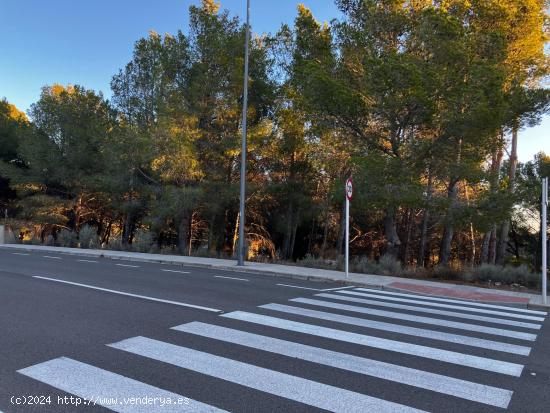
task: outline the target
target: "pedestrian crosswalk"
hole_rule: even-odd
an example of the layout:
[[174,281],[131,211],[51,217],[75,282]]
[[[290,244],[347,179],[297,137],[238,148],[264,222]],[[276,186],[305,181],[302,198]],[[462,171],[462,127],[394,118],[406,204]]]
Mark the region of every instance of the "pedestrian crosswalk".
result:
[[[61,357],[18,371],[25,375],[77,396],[90,402],[100,404],[119,412],[153,411],[164,412],[181,412],[185,407],[185,411],[196,413],[208,412],[215,413],[221,413],[226,411],[185,397],[181,395],[175,394],[141,382],[67,358]],[[141,403],[137,405],[129,400],[146,398],[156,398],[165,401],[170,400],[174,402],[167,405]]]
[[[117,412],[165,411],[194,412],[257,411],[244,400],[242,405],[228,404],[225,398],[215,396],[225,383],[272,400],[280,399],[311,408],[339,412],[492,411],[481,408],[493,408],[502,411],[509,407],[515,386],[520,380],[535,341],[547,314],[539,311],[420,295],[360,288],[354,288],[293,298],[284,303],[266,303],[251,310],[235,311],[175,326],[170,331],[174,334],[162,338],[136,336],[106,345],[119,355],[144,360],[160,369],[167,365],[181,372],[182,386],[171,386],[169,391],[153,384],[149,376],[140,379],[64,357],[51,360],[18,370],[21,374],[68,393],[87,399],[95,399],[98,404]],[[185,405],[139,406],[111,402],[128,397],[158,397],[185,401]],[[186,374],[202,378],[213,390],[205,396],[184,387]]]

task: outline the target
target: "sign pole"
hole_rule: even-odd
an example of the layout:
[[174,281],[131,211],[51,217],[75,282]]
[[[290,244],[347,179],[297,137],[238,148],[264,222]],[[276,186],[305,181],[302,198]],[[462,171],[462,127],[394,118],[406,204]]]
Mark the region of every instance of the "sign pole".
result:
[[542,210],[541,235],[542,241],[542,302],[545,306],[547,303],[547,216],[548,194],[548,178],[543,178],[542,185]]
[[349,276],[349,218],[349,214],[350,202],[353,196],[353,182],[351,178],[348,178],[345,184],[345,270],[346,278],[350,277]]
[[346,224],[345,232],[346,236],[345,245],[345,268],[346,278],[350,277],[349,276],[349,209],[350,201],[348,197],[346,197],[345,210],[346,220]]

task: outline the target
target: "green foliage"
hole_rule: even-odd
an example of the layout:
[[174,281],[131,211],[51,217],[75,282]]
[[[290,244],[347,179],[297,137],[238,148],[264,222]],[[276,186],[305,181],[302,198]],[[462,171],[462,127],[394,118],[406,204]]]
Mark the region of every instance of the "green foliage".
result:
[[[516,183],[510,173],[516,161],[504,161],[507,133],[536,124],[549,109],[550,95],[540,82],[548,73],[545,45],[546,4],[541,0],[507,0],[499,2],[409,2],[389,0],[337,0],[342,18],[322,25],[308,8],[300,4],[293,25],[284,25],[273,35],[253,36],[250,48],[246,206],[245,229],[251,259],[300,259],[300,264],[339,269],[343,242],[343,182],[352,175],[355,183],[351,232],[354,271],[407,276],[409,267],[434,266],[433,276],[462,280],[464,275],[453,269],[488,261],[497,243],[507,246],[506,262],[538,264],[536,254],[541,177],[550,173],[544,154],[517,169]],[[55,233],[59,245],[99,248],[102,243],[113,249],[148,251],[175,251],[221,257],[234,257],[241,218],[238,213],[241,148],[245,25],[213,0],[205,0],[189,9],[189,30],[163,35],[153,32],[135,43],[132,58],[111,80],[112,100],[82,86],[47,85],[29,112],[30,120],[6,101],[0,101],[0,206],[30,225],[47,241]],[[497,227],[512,219],[508,243]]]
[[495,282],[509,285],[514,284],[518,284],[525,287],[536,289],[540,284],[540,274],[533,273],[525,264],[517,267],[509,266],[504,267],[490,264],[484,264],[467,273],[467,279],[477,282]]
[[100,240],[96,229],[88,225],[84,225],[80,230],[78,234],[78,243],[80,248],[87,249],[99,249],[101,246]]
[[63,230],[59,231],[56,237],[56,244],[61,247],[64,247],[73,248],[77,247],[78,241],[78,237],[76,233],[70,230],[66,229],[61,229]]
[[146,253],[151,252],[153,245],[152,233],[141,229],[136,231],[135,237],[132,244],[132,250],[136,252]]

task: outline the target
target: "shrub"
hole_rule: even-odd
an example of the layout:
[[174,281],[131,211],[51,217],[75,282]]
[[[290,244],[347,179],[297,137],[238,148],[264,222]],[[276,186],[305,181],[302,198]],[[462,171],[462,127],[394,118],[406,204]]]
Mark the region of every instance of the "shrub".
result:
[[33,236],[28,242],[29,244],[34,245],[42,245],[42,241],[41,241],[40,237]]
[[100,239],[98,235],[96,230],[92,227],[88,225],[84,225],[80,230],[78,237],[79,243],[80,248],[88,249],[89,248],[93,249],[100,248]]
[[398,261],[396,257],[386,254],[380,258],[378,264],[383,274],[389,275],[393,275],[397,276],[401,275],[403,269],[400,261]]
[[499,282],[505,284],[519,284],[527,287],[534,288],[540,284],[539,275],[530,271],[529,267],[525,265],[516,266],[505,266],[505,267],[489,264],[484,264],[471,270],[467,274],[468,280],[482,282]]
[[375,262],[370,261],[367,257],[364,256],[353,259],[350,265],[351,271],[360,273],[369,274],[380,274],[380,269],[379,265]]
[[439,265],[434,268],[431,275],[435,278],[450,280],[458,280],[465,279],[464,273],[457,269],[449,266]]
[[21,242],[20,238],[17,235],[16,237],[16,232],[15,232],[10,228],[9,227],[6,231],[5,236],[5,242],[8,244],[20,244]]
[[122,251],[125,249],[122,243],[121,237],[111,237],[108,243],[108,248],[109,250],[118,251]]
[[336,270],[340,268],[341,264],[340,260],[338,261],[332,260],[328,260],[316,257],[313,255],[308,253],[301,259],[297,261],[297,265],[310,268],[316,268],[323,269]]
[[403,268],[401,264],[394,256],[388,255],[384,255],[376,262],[370,260],[365,256],[353,259],[350,265],[351,271],[360,273],[369,274],[387,275],[398,276],[403,275]]
[[62,229],[57,235],[56,240],[56,244],[61,247],[76,247],[77,245],[77,234],[74,232],[66,229]]
[[145,253],[149,252],[152,248],[153,244],[153,238],[151,233],[140,229],[136,231],[133,243],[132,244],[132,250],[136,252],[140,252]]

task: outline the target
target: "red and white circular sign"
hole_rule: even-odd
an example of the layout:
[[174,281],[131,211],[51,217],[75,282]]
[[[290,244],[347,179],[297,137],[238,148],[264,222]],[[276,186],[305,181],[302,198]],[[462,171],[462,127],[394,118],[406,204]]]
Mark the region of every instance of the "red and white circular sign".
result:
[[351,201],[353,196],[353,183],[352,178],[348,178],[345,185],[345,190],[346,196],[349,201]]

